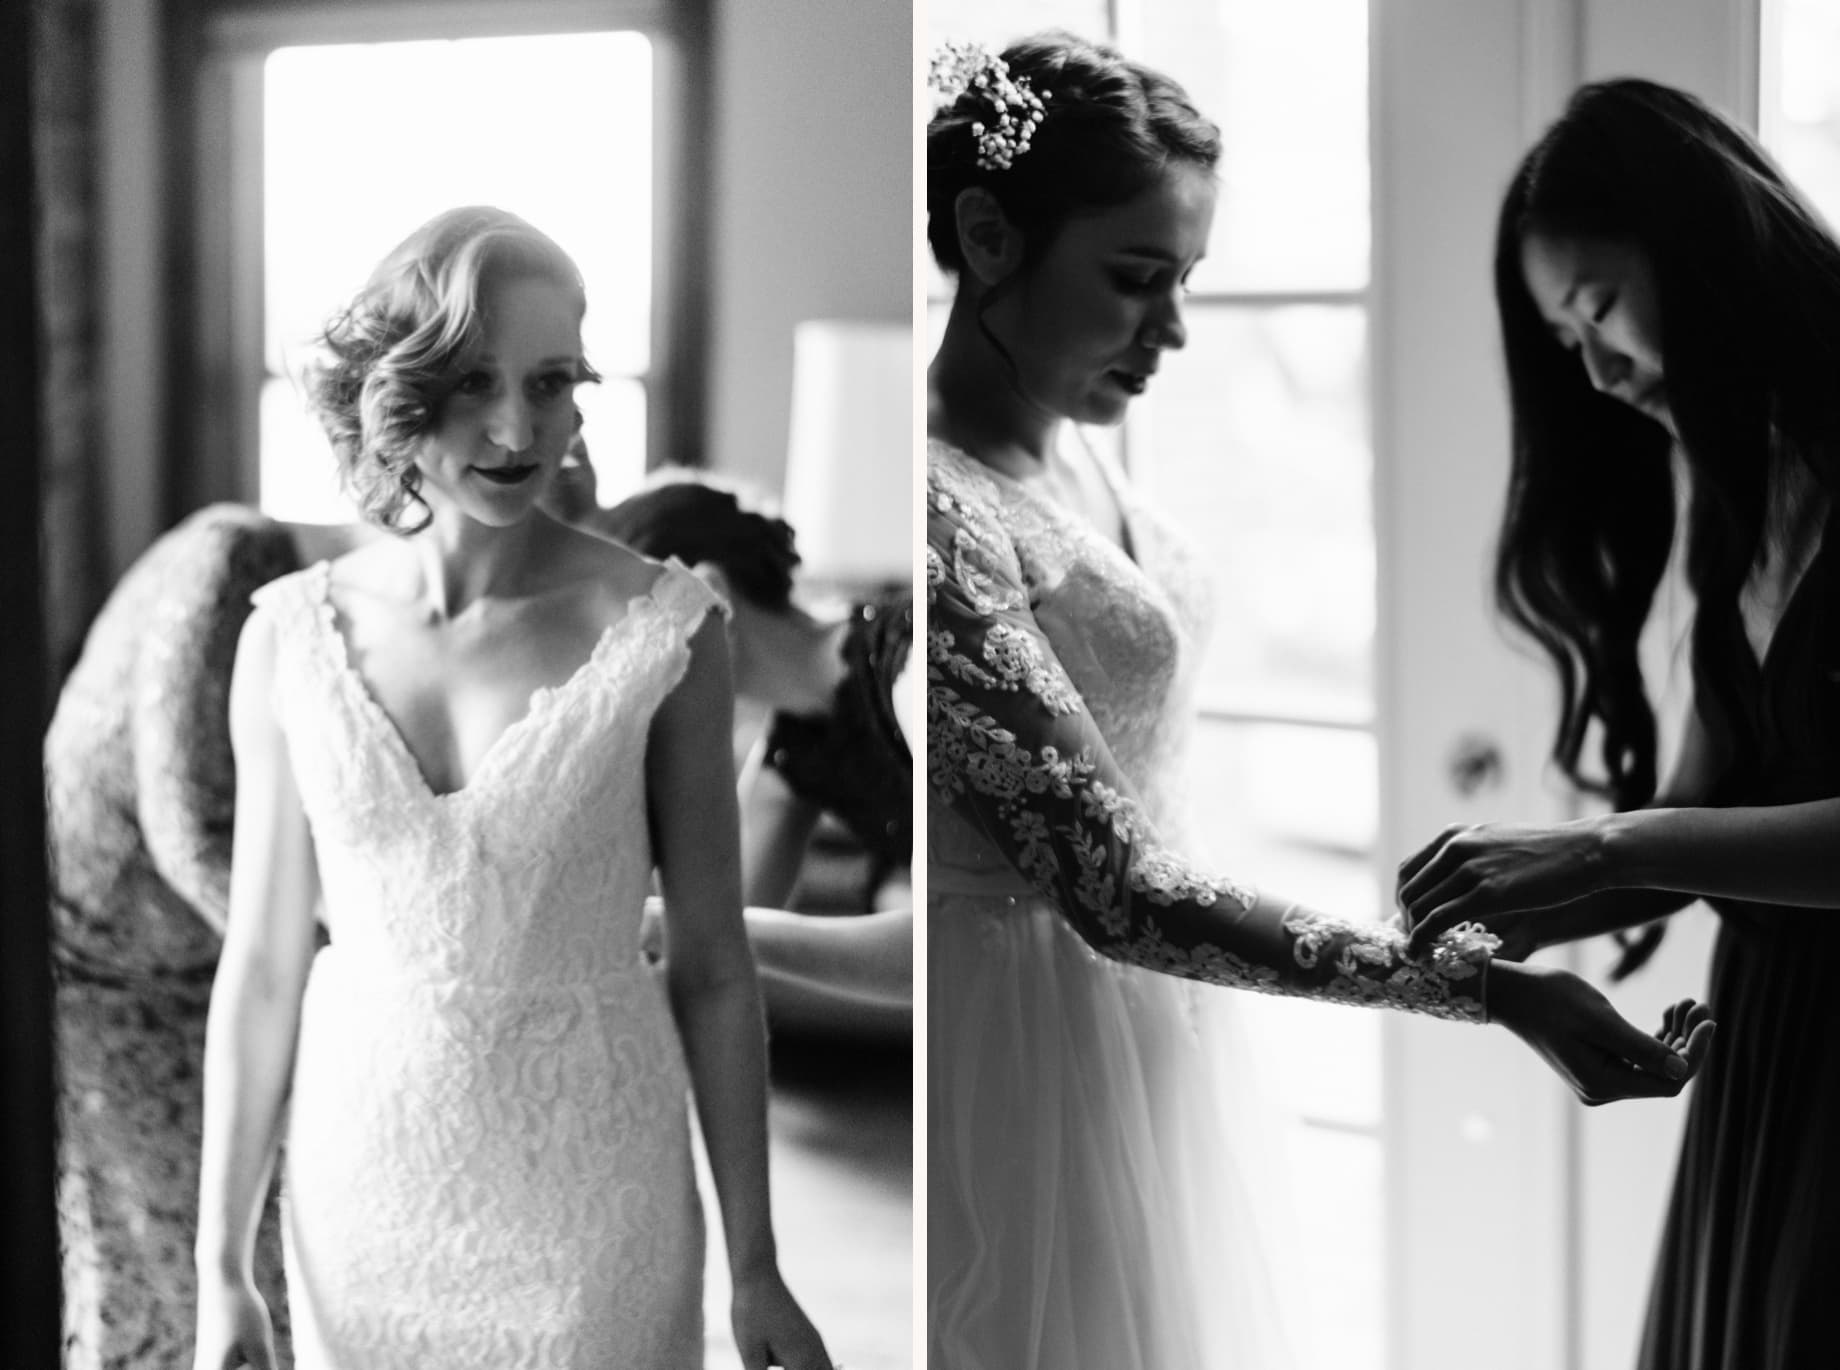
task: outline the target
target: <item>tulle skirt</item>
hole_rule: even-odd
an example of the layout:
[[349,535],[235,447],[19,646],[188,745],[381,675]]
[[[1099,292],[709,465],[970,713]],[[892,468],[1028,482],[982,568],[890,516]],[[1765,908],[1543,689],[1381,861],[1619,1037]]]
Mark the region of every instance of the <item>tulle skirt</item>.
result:
[[1096,956],[1049,905],[1028,897],[940,892],[935,884],[928,911],[929,1370],[1280,1370],[1293,1364],[1273,1278],[1285,1236],[1282,1177],[1233,994],[1122,966]]

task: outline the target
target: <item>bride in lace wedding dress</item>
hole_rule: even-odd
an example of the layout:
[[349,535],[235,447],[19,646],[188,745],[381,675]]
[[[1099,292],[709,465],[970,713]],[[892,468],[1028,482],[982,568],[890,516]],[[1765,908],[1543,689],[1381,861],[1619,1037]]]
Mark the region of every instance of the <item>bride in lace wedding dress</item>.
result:
[[[500,210],[457,210],[434,219],[393,254],[325,338],[331,357],[313,389],[348,484],[369,518],[401,534],[264,586],[239,646],[230,704],[238,783],[229,924],[208,1024],[199,1238],[198,1370],[274,1364],[266,1311],[250,1282],[251,1233],[285,1111],[284,1228],[296,1361],[303,1370],[392,1366],[689,1369],[702,1365],[703,1224],[691,1164],[687,1094],[698,1105],[734,1277],[734,1328],[745,1363],[822,1370],[831,1361],[778,1274],[767,1204],[764,1065],[759,999],[741,919],[726,653],[717,600],[688,570],[564,528],[535,509],[575,428],[574,386],[594,376],[580,349],[581,284],[572,263],[544,236]],[[641,956],[641,914],[654,867],[667,906],[665,970]],[[315,903],[322,901],[330,944],[315,952]]]
[[1454,929],[1416,960],[1395,928],[1341,921],[1196,867],[1171,847],[1173,792],[1184,748],[1207,600],[1203,564],[1117,474],[1061,438],[1068,422],[1117,423],[1185,335],[1179,296],[1212,226],[1219,134],[1168,78],[1064,34],[1014,44],[1001,58],[959,48],[935,66],[949,101],[928,127],[928,238],[957,292],[929,378],[927,583],[929,1356],[929,1370],[1271,1370],[1288,1362],[1255,1236],[1261,1206],[1221,1088],[1232,1069],[1204,1028],[1207,996],[1184,980],[1503,1024],[1530,1042],[1586,1100],[1678,1092],[1704,1052],[1703,1010],[1683,1005],[1656,1039],[1624,1023],[1596,991],[1566,973],[1490,962],[1493,939]]

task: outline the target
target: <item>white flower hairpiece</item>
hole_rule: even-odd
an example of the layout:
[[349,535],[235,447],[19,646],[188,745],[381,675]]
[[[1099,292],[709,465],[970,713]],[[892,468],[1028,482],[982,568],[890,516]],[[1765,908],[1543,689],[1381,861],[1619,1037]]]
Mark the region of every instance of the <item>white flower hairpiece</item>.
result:
[[974,90],[989,103],[994,113],[994,122],[973,122],[971,130],[979,145],[978,168],[986,170],[1008,170],[1016,157],[1028,152],[1034,134],[1046,115],[1045,104],[1052,92],[1034,92],[1028,78],[1011,79],[1007,62],[980,43],[948,40],[930,59],[928,84],[951,102]]

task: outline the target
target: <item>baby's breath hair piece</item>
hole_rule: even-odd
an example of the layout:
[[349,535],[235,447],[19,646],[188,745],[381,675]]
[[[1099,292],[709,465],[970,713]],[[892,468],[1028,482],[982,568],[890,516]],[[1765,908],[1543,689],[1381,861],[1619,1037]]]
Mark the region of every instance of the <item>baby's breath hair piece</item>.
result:
[[1008,170],[1015,158],[1028,151],[1034,134],[1046,115],[1045,104],[1052,92],[1035,93],[1028,78],[1011,79],[1007,62],[980,43],[949,40],[930,58],[929,85],[949,101],[956,101],[970,91],[989,103],[994,113],[994,123],[974,122],[970,127],[979,147],[978,168],[985,170]]

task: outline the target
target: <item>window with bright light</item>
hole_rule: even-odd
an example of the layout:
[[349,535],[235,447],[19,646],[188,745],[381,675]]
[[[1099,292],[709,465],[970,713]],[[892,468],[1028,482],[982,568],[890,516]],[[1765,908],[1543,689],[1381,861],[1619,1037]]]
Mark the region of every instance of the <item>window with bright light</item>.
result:
[[[1189,339],[1118,434],[1090,435],[1120,450],[1138,487],[1212,556],[1218,615],[1208,660],[1187,827],[1212,866],[1344,917],[1374,919],[1383,904],[1373,861],[1379,815],[1373,665],[1376,586],[1367,352],[1370,241],[1367,0],[1130,0],[1104,5],[1075,0],[934,0],[929,9],[931,36],[1003,43],[1050,26],[1105,40],[1179,80],[1222,131],[1221,192],[1208,259],[1194,272],[1185,317]],[[1372,1012],[1247,994],[1240,1003],[1255,1027],[1263,1076],[1296,1178],[1291,1302],[1300,1364],[1378,1370],[1384,1355],[1380,1021]],[[950,294],[939,281],[931,311],[936,339]]]
[[1779,26],[1774,45],[1774,79],[1762,82],[1762,125],[1769,148],[1792,181],[1803,191],[1832,225],[1840,224],[1840,5],[1833,0],[1776,0],[1773,17]]
[[647,467],[647,396],[653,377],[654,50],[646,33],[617,31],[280,48],[265,58],[262,91],[262,327],[265,370],[260,401],[260,504],[276,517],[312,522],[350,520],[325,439],[304,404],[299,378],[319,329],[355,293],[385,254],[433,214],[461,204],[491,204],[516,213],[559,242],[582,269],[589,304],[582,335],[586,354],[605,379],[576,392],[602,492],[632,487]]

